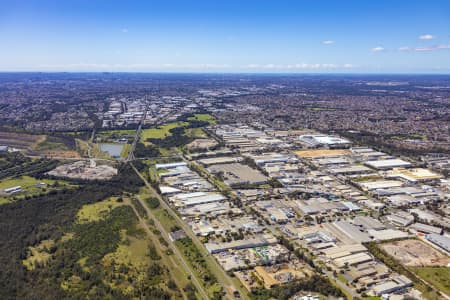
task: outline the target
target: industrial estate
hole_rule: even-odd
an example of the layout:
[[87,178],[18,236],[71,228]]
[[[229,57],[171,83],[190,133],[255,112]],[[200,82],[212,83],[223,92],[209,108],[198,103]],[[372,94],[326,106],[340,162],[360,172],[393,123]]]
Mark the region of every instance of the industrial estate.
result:
[[[144,75],[129,78],[130,86],[100,73],[87,90],[87,79],[61,75],[65,86],[59,94],[78,90],[83,101],[44,100],[27,104],[30,98],[10,93],[21,84],[14,75],[2,75],[0,94],[1,115],[0,150],[0,268],[0,299],[39,297],[61,299],[450,299],[450,171],[448,89],[438,88],[448,83],[448,78],[437,78],[435,82],[415,82],[400,78],[405,85],[392,85],[393,79],[346,79],[338,98],[358,98],[350,109],[358,112],[352,117],[338,106],[345,104],[306,87],[320,84],[322,90],[335,77],[314,79],[274,77],[235,78],[230,75],[225,87],[216,88],[216,78],[199,75],[198,82],[184,76]],[[45,80],[57,86],[50,75],[36,75],[23,83],[32,87],[23,92],[52,100],[51,91],[43,92],[39,83]],[[378,99],[370,110],[361,109],[382,93],[392,102],[399,97],[389,116],[382,116]],[[406,84],[418,103],[425,98],[420,112],[408,109],[405,88]],[[29,119],[31,111],[43,113]],[[433,93],[424,85],[436,86]]]

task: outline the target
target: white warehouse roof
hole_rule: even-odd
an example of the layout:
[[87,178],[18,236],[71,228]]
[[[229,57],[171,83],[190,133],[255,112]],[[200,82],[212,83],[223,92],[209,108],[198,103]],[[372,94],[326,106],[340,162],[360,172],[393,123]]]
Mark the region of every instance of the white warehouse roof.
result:
[[371,167],[378,169],[390,169],[400,167],[410,167],[411,163],[405,161],[400,159],[387,159],[385,160],[379,160],[369,161],[365,162],[365,164]]

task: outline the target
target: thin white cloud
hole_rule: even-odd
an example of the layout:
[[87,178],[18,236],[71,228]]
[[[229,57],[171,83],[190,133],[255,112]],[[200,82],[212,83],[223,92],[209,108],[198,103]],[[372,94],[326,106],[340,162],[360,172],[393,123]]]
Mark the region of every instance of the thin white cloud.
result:
[[341,64],[323,63],[298,63],[296,64],[250,64],[242,67],[245,69],[260,69],[283,70],[292,70],[325,69],[340,69],[344,68],[347,69],[351,68],[355,68],[355,66],[351,64],[345,64],[339,65]]
[[435,38],[433,35],[429,34],[423,34],[422,36],[421,34],[418,38],[421,40],[431,40]]
[[414,51],[420,52],[424,52],[438,50],[434,47],[416,47],[415,49],[414,47]]
[[321,42],[323,43],[321,44],[327,45],[331,45],[335,43],[335,41],[331,40],[326,40]]
[[398,48],[399,51],[410,52],[408,51],[421,52],[426,52],[443,50],[450,49],[450,45],[446,44],[448,45],[437,45],[422,47],[406,47],[408,46]]
[[412,49],[411,48],[407,46],[402,46],[404,47],[401,47],[397,50],[402,51],[411,51]]
[[380,46],[379,46],[372,48],[371,51],[374,52],[380,52],[385,51],[385,48]]
[[129,32],[128,28],[122,28],[121,31],[123,33],[128,33]]

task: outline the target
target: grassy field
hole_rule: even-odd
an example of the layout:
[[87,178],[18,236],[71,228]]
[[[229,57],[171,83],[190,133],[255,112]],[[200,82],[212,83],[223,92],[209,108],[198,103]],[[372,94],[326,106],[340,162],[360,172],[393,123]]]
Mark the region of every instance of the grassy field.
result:
[[[113,289],[121,290],[126,295],[135,296],[139,289],[144,286],[157,287],[170,292],[175,299],[183,298],[180,290],[176,291],[169,288],[168,283],[172,278],[169,269],[174,270],[175,266],[169,264],[172,260],[166,256],[162,257],[162,248],[158,246],[160,256],[152,256],[150,249],[159,243],[157,237],[147,235],[142,223],[137,220],[121,226],[119,242],[108,252],[93,261],[89,254],[79,259],[78,263],[83,270],[88,273],[94,272],[97,267],[101,265],[104,281]],[[76,226],[84,228],[95,228],[105,222],[109,222],[114,227],[120,226],[119,217],[113,213],[127,208],[132,204],[130,198],[124,197],[122,202],[118,202],[115,196],[96,203],[85,205],[78,211]],[[61,287],[69,292],[78,289],[82,281],[78,278],[72,276],[62,282]],[[97,251],[91,243],[96,240],[89,237],[90,243],[83,243],[82,250],[91,249],[92,254],[96,255]],[[183,287],[187,282],[185,274],[178,274],[183,280],[176,280],[179,288]],[[73,243],[77,240],[85,240],[83,235],[76,234],[68,239]],[[100,249],[104,247],[106,236],[98,240]],[[94,233],[96,230],[88,229],[87,233]],[[125,218],[130,219],[131,215]],[[177,274],[177,271],[172,271]]]
[[199,278],[203,279],[203,285],[206,289],[210,298],[214,297],[214,293],[220,293],[222,290],[221,286],[218,284],[217,280],[214,276],[212,270],[210,270],[207,262],[201,253],[195,245],[190,238],[186,238],[179,240],[175,241],[174,243],[188,261],[194,271]]
[[45,264],[51,256],[50,252],[49,254],[49,249],[55,244],[53,240],[43,240],[40,244],[35,247],[29,247],[28,250],[28,255],[26,259],[22,262],[25,267],[29,270],[33,270],[35,269],[37,265],[45,265]]
[[165,125],[160,126],[157,128],[144,129],[141,134],[141,141],[144,142],[149,138],[163,139],[164,138],[171,135],[170,131],[169,130],[174,128],[186,126],[189,124],[186,122],[172,122],[174,123],[169,123]]
[[7,198],[1,197],[0,198],[0,205],[2,205],[7,204],[13,202]]
[[45,179],[39,180],[32,177],[27,176],[23,176],[19,178],[15,178],[4,180],[3,179],[0,183],[0,189],[4,189],[16,186],[22,186],[22,189],[25,190],[33,187],[37,184],[41,182],[44,182],[48,184],[53,184],[55,180],[51,180]]
[[165,148],[159,148],[160,154],[163,156],[171,156],[173,153],[169,150]]
[[36,146],[35,150],[42,151],[54,150],[63,151],[69,151],[72,150],[68,148],[64,143],[60,142],[55,139],[51,139],[47,136],[45,139]]
[[185,135],[189,137],[198,138],[203,138],[208,136],[205,133],[202,128],[189,128],[185,130]]
[[166,231],[170,232],[172,227],[176,226],[177,224],[176,222],[170,214],[164,209],[160,207],[158,208],[153,210],[153,213]]
[[77,150],[83,158],[84,157],[88,157],[89,142],[80,139],[76,139],[76,146]]
[[448,295],[450,295],[450,268],[446,267],[410,267],[411,270],[424,280],[428,282],[439,290]]
[[136,130],[107,130],[103,131],[98,131],[95,136],[97,140],[97,142],[102,142],[115,141],[115,140],[120,138],[133,139],[136,132]]
[[126,158],[126,157],[131,149],[131,144],[124,144],[124,146],[121,153],[121,158]]
[[[166,232],[172,231],[172,228],[177,225],[176,221],[173,218],[167,211],[160,206],[156,208],[151,208],[147,201],[145,199],[151,196],[146,188],[142,188],[139,194],[134,196],[143,199],[147,206],[152,211],[152,215],[157,219]],[[176,266],[178,267],[172,267],[172,271],[174,275],[180,283],[182,287],[186,286],[190,281],[189,277],[185,272],[183,268]],[[170,255],[169,257],[163,256],[162,259],[167,261],[168,264],[176,265],[181,263],[178,257],[174,255]],[[165,246],[160,242],[161,238],[156,242],[152,244],[161,251],[167,253],[168,249],[167,245]],[[151,229],[153,235],[160,236],[161,234],[153,222],[148,222]],[[201,299],[201,295],[197,292],[195,292],[195,296],[197,299]]]
[[116,197],[111,197],[111,198],[92,204],[88,205],[84,205],[77,213],[77,219],[78,223],[84,223],[97,221],[102,220],[107,216],[110,211],[117,207],[129,204],[129,200],[125,198],[122,202],[118,202]]
[[[18,178],[7,179],[0,181],[0,191],[3,191],[5,189],[17,186],[22,186],[22,191],[17,193],[0,195],[0,205],[3,204],[9,203],[14,199],[22,199],[28,196],[32,196],[41,193],[45,193],[56,187],[53,187],[56,181],[48,179],[37,179],[32,177],[26,176],[22,176]],[[62,181],[58,181],[58,186],[69,186],[66,182]],[[35,186],[41,183],[47,184],[43,186]]]
[[193,116],[188,118],[188,120],[194,120],[207,122],[211,124],[216,124],[216,120],[215,119],[212,115],[208,114],[196,114]]
[[116,251],[108,254],[103,257],[102,261],[103,265],[107,266],[111,266],[113,263],[118,264],[122,264],[126,265],[131,266],[137,269],[142,269],[148,262],[148,248],[150,244],[148,239],[143,238],[129,237],[123,234],[122,240],[127,242],[119,245]]

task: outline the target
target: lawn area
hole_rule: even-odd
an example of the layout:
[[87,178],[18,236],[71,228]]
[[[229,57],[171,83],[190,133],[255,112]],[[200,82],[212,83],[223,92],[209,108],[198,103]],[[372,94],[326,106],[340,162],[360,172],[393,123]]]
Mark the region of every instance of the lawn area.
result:
[[193,116],[188,118],[188,120],[194,120],[207,122],[211,124],[216,124],[216,120],[215,119],[212,115],[208,114],[196,114]]
[[174,122],[164,125],[160,126],[157,128],[144,129],[141,134],[141,141],[144,142],[149,138],[163,139],[164,138],[171,135],[170,131],[169,130],[174,128],[186,126],[189,124],[186,122]]
[[78,211],[77,215],[77,219],[78,223],[84,223],[97,221],[105,219],[110,211],[117,207],[129,204],[129,199],[126,199],[122,202],[118,202],[116,197],[112,197],[110,198],[93,204],[85,205]]
[[203,130],[202,128],[189,128],[185,130],[185,135],[189,137],[198,138],[203,138],[207,136]]
[[410,267],[411,270],[424,280],[428,282],[439,290],[448,295],[450,295],[450,268],[446,267]]

